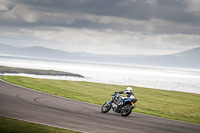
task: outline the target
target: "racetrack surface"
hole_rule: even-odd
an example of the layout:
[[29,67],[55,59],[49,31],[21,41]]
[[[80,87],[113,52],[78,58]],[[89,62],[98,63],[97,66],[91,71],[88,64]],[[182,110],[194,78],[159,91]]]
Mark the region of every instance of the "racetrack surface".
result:
[[115,132],[120,133],[124,132],[145,133],[145,132],[154,133],[200,133],[200,125],[193,124],[182,122],[161,118],[140,114],[132,112],[130,116],[126,117],[123,117],[119,114],[113,112],[112,110],[105,114],[100,112],[101,106],[83,102],[60,97],[40,92],[25,88],[10,84],[0,80],[0,116],[3,116],[23,120],[39,123],[47,125],[69,129],[76,130],[83,132],[100,133],[110,133]]

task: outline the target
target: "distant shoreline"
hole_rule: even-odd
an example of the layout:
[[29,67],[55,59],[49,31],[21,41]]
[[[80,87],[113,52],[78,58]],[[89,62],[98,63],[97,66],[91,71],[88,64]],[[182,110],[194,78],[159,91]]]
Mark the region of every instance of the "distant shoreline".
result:
[[5,74],[18,74],[23,73],[28,74],[43,75],[58,76],[65,76],[76,77],[83,78],[85,77],[79,74],[77,74],[66,72],[61,71],[49,70],[34,69],[20,68],[10,67],[4,66],[0,66],[0,75]]
[[24,73],[12,74],[2,74],[5,75],[10,75],[23,76],[36,78],[51,79],[61,80],[84,81],[100,83],[103,83],[119,85],[132,85],[136,86],[152,88],[166,90],[171,90],[183,92],[197,93],[200,94],[200,84],[199,80],[200,76],[200,69],[187,69],[159,67],[151,66],[142,66],[127,64],[105,64],[86,62],[67,61],[45,60],[39,60],[25,58],[11,57],[5,58],[0,56],[0,65],[3,66],[15,67],[33,69],[55,70],[58,71],[70,72],[75,74],[79,74],[85,77],[85,78],[66,76],[41,75],[29,74]]

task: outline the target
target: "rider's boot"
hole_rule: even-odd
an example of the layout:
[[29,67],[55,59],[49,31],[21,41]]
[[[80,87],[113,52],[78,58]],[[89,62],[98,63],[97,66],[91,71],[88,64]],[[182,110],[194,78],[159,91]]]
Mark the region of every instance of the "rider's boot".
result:
[[137,106],[133,103],[132,106],[133,109]]

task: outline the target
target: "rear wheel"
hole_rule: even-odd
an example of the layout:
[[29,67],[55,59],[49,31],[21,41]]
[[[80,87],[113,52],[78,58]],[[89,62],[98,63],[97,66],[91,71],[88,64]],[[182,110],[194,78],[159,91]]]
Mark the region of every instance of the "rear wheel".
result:
[[122,111],[121,109],[121,114],[122,116],[126,116],[130,115],[130,114],[132,111],[132,106],[129,104],[127,104],[122,107],[123,109]]
[[112,105],[111,104],[106,102],[102,107],[101,110],[102,113],[106,113],[111,109]]

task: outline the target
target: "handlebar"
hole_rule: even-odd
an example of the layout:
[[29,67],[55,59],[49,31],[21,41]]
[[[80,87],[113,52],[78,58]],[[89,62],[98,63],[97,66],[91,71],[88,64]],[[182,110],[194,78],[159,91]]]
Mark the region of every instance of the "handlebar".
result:
[[110,96],[114,96],[117,95],[118,91],[115,91],[113,95]]

